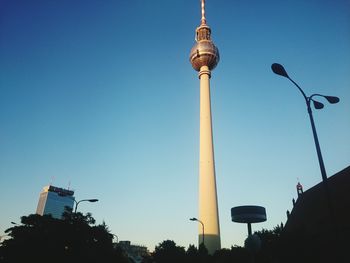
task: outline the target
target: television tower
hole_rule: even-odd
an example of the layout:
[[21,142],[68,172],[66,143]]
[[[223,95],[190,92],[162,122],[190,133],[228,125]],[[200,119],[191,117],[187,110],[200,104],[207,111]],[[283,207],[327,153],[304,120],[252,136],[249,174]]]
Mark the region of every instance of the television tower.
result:
[[219,61],[219,51],[211,39],[211,28],[206,24],[205,11],[205,0],[201,0],[201,24],[196,30],[195,44],[192,48],[190,54],[190,61],[194,69],[199,72],[200,86],[200,139],[199,174],[199,219],[203,224],[203,230],[199,225],[199,244],[203,243],[211,255],[221,248],[218,209],[214,156],[211,113],[210,90],[210,83],[211,71],[215,68]]

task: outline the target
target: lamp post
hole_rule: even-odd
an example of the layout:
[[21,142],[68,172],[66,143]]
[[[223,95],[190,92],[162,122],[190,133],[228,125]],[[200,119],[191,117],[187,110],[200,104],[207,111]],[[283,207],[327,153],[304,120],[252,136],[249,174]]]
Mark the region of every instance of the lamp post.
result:
[[[329,217],[331,221],[334,228],[334,243],[337,244],[338,242],[338,231],[337,220],[334,213],[334,209],[332,204],[330,191],[328,185],[327,176],[323,160],[316,130],[312,113],[311,105],[311,101],[312,101],[316,109],[321,109],[325,106],[320,102],[314,99],[314,97],[322,97],[326,99],[329,103],[334,104],[339,102],[339,98],[334,96],[329,96],[318,94],[313,94],[310,96],[306,96],[305,92],[301,89],[297,83],[289,77],[284,67],[280,64],[275,63],[271,65],[272,71],[276,74],[284,77],[290,80],[298,89],[302,94],[305,100],[311,124],[313,135],[317,153],[320,168],[322,177],[322,183],[324,188],[325,196],[328,207]],[[338,250],[337,248],[334,249]]]
[[204,223],[200,220],[196,218],[190,218],[191,221],[195,221],[199,222],[202,226],[202,243],[204,246]]
[[298,89],[302,94],[305,100],[307,106],[307,110],[309,115],[315,144],[319,163],[320,168],[323,182],[325,183],[327,180],[327,176],[323,160],[316,130],[312,113],[312,110],[310,105],[312,101],[316,109],[322,109],[324,106],[324,104],[314,99],[314,97],[322,97],[326,99],[329,103],[334,104],[339,102],[339,98],[334,96],[329,96],[318,94],[313,94],[310,96],[306,96],[305,92],[301,89],[297,83],[289,77],[286,71],[282,65],[277,63],[273,63],[271,67],[273,72],[278,75],[280,75],[290,80]]
[[74,199],[73,199],[76,205],[75,208],[74,213],[78,212],[77,211],[77,208],[80,202],[85,202],[83,201],[90,202],[96,202],[99,200],[97,199],[85,199],[78,201],[77,201]]

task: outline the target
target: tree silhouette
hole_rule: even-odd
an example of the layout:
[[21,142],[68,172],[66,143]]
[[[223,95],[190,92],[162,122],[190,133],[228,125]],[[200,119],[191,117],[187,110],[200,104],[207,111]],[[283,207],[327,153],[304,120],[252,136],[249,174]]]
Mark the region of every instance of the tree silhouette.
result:
[[175,242],[171,240],[165,240],[157,246],[156,245],[155,250],[153,254],[153,259],[155,263],[173,263],[184,262],[185,260],[185,251],[184,247],[177,246]]
[[95,221],[89,213],[85,215],[78,213],[74,214],[70,213],[65,213],[63,220],[53,218],[49,215],[39,215],[35,214],[21,217],[21,224],[13,226],[5,231],[11,238],[4,241],[0,251],[0,262],[8,263],[27,262],[45,262],[49,261],[54,263],[63,262],[84,262],[88,263],[107,262],[129,262],[120,251],[114,250],[112,242],[113,237],[108,231],[106,224],[94,225]]
[[215,252],[214,255],[209,255],[207,250],[204,245],[200,245],[198,250],[194,245],[190,245],[186,252],[183,247],[177,246],[175,242],[170,240],[165,240],[156,247],[154,252],[149,256],[144,258],[143,263],[165,263],[163,262],[171,263],[175,262],[180,263],[230,263],[234,262],[241,263],[251,263],[251,258],[248,250],[244,248],[240,247],[233,247],[230,249],[222,249]]
[[187,250],[185,256],[186,254],[186,261],[184,262],[193,263],[210,263],[211,261],[211,257],[208,253],[208,251],[204,245],[202,244],[201,243],[198,250],[194,245],[190,245]]

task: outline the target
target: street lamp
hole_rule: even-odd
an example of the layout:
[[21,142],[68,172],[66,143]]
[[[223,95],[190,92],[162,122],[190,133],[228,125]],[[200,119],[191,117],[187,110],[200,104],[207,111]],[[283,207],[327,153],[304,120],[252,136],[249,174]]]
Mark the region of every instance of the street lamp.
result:
[[190,218],[191,221],[195,221],[199,222],[202,226],[202,243],[204,246],[204,223],[200,220],[196,218]]
[[339,98],[334,96],[329,96],[318,94],[313,94],[310,96],[306,96],[305,92],[301,89],[297,83],[289,77],[286,71],[282,65],[277,63],[273,63],[271,67],[273,72],[278,75],[280,75],[290,80],[298,89],[302,94],[305,100],[307,106],[307,110],[309,115],[310,120],[315,144],[321,172],[323,182],[325,183],[327,180],[327,176],[323,160],[316,130],[312,113],[311,106],[310,107],[311,101],[312,101],[316,109],[322,109],[324,106],[324,104],[314,99],[314,97],[322,97],[326,99],[329,103],[334,104],[339,102]]
[[310,105],[312,101],[316,109],[322,109],[324,106],[324,104],[314,99],[314,97],[322,97],[326,99],[329,103],[334,104],[339,102],[339,98],[334,96],[329,96],[318,94],[313,94],[310,96],[306,96],[305,92],[301,89],[297,83],[289,77],[286,71],[282,65],[277,63],[271,65],[272,71],[276,74],[284,77],[290,80],[298,89],[302,94],[305,100],[311,124],[313,135],[317,153],[320,169],[321,171],[322,181],[325,193],[329,214],[330,220],[332,221],[335,228],[335,241],[337,241],[338,231],[337,223],[335,218],[334,213],[333,205],[331,200],[330,191],[328,185],[327,176],[325,168],[317,135],[312,113],[311,107]]
[[73,199],[76,205],[75,208],[74,213],[76,213],[78,205],[80,202],[85,202],[83,201],[90,202],[96,202],[99,200],[97,199],[84,199],[77,202],[75,199]]

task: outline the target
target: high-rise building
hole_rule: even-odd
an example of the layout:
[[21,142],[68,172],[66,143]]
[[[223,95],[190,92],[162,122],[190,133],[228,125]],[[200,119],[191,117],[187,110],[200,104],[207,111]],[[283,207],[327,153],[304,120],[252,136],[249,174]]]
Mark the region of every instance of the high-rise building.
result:
[[199,72],[200,86],[200,126],[199,181],[199,220],[203,225],[203,229],[199,224],[199,244],[203,243],[210,253],[212,254],[221,247],[219,221],[215,171],[213,143],[210,96],[210,83],[211,71],[215,68],[219,61],[219,51],[211,39],[211,28],[206,24],[205,11],[205,1],[201,0],[201,12],[202,14],[200,26],[196,28],[196,42],[190,53],[190,61],[194,69]]
[[62,215],[65,210],[65,207],[70,207],[68,208],[73,209],[75,199],[73,195],[74,195],[74,191],[53,186],[49,185],[44,187],[42,193],[41,191],[36,213],[42,215],[51,214],[55,218],[61,219]]

